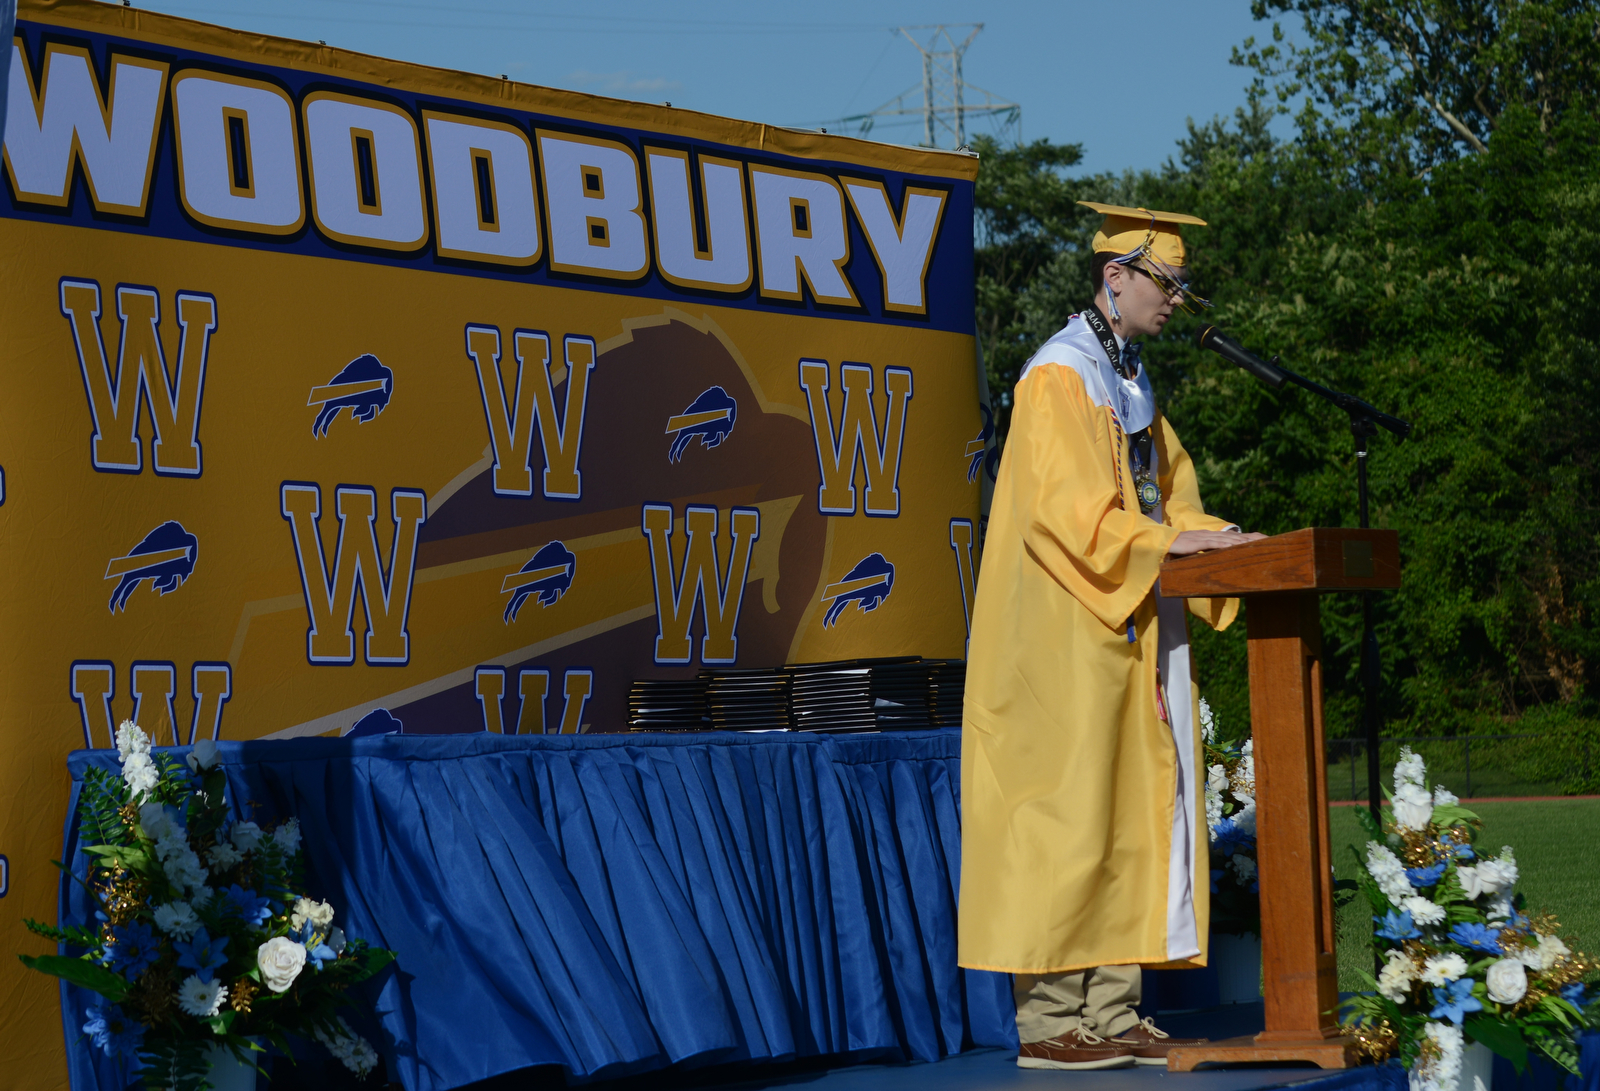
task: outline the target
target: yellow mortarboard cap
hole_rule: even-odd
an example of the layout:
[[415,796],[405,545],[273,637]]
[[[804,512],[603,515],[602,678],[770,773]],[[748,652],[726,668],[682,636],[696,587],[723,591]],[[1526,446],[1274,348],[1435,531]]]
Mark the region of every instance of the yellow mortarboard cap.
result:
[[1127,255],[1144,248],[1156,259],[1170,266],[1181,267],[1186,265],[1184,245],[1180,232],[1180,225],[1206,226],[1206,221],[1192,215],[1113,205],[1079,200],[1078,204],[1104,215],[1105,219],[1093,240],[1094,253],[1109,252],[1119,255]]

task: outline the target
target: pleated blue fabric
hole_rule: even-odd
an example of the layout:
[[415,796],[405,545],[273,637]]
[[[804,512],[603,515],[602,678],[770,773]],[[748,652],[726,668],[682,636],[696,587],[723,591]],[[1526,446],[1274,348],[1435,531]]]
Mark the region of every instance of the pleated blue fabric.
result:
[[[560,1064],[573,1079],[606,1078],[660,1068],[844,1054],[930,1060],[976,1046],[1016,1045],[1009,978],[957,968],[955,917],[959,869],[958,730],[837,737],[795,734],[365,737],[220,744],[234,808],[264,824],[295,815],[301,821],[310,892],[333,903],[347,931],[398,952],[398,967],[370,984],[374,1036],[391,1074],[410,1091],[442,1091],[526,1066]],[[93,995],[64,985],[62,1001],[73,1087],[121,1091],[128,1078],[78,1033]],[[76,797],[87,767],[117,768],[114,751],[80,751],[68,760],[74,786],[63,857],[79,877],[86,869],[76,830]],[[93,913],[82,885],[63,876],[61,918],[81,922]]]

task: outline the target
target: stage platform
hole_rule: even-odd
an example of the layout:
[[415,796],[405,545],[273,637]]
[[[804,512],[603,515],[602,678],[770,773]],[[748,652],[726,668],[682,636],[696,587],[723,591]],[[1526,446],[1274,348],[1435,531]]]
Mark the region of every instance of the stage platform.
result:
[[[635,1091],[718,1086],[807,1086],[816,1091],[960,1091],[1067,1081],[1092,1091],[1163,1086],[1219,1091],[1321,1081],[1319,1087],[1401,1091],[1399,1070],[1366,1068],[1331,1075],[1304,1068],[1168,1074],[1162,1069],[1064,1074],[1018,1070],[1009,976],[960,970],[955,964],[955,909],[960,858],[958,730],[861,735],[749,734],[526,736],[401,736],[222,743],[222,758],[235,811],[267,825],[294,813],[301,821],[310,892],[333,902],[348,932],[398,952],[398,971],[381,975],[357,997],[374,1016],[350,1020],[380,1048],[389,1080],[407,1091],[502,1091],[569,1086]],[[93,995],[63,984],[61,1001],[74,1091],[123,1091],[128,1080],[77,1032]],[[1260,1004],[1159,1017],[1172,1033],[1229,1037],[1259,1028]],[[318,1049],[297,1066],[275,1063],[271,1091],[358,1087]],[[81,884],[62,876],[61,919],[79,923],[92,915]],[[72,754],[73,804],[87,768],[116,769],[114,750]],[[86,865],[73,813],[65,832],[64,858],[79,877]],[[1585,1044],[1585,1091],[1600,1091],[1600,1035]],[[1553,1075],[1521,1091],[1557,1091]]]

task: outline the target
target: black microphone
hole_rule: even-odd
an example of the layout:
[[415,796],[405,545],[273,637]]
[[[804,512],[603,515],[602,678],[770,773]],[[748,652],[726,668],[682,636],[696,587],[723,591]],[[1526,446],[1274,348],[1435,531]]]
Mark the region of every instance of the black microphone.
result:
[[1198,340],[1201,347],[1212,350],[1275,389],[1281,387],[1286,380],[1286,374],[1276,366],[1254,355],[1237,342],[1212,325],[1204,328],[1199,335]]

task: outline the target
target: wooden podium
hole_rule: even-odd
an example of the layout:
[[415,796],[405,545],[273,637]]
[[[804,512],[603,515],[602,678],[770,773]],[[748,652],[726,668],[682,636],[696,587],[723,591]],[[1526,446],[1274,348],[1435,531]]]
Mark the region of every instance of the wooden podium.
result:
[[1161,568],[1161,592],[1168,597],[1244,597],[1257,797],[1257,834],[1263,944],[1265,1030],[1257,1036],[1171,1050],[1168,1070],[1185,1072],[1203,1063],[1308,1061],[1329,1069],[1356,1063],[1351,1040],[1339,1035],[1335,1012],[1338,997],[1324,734],[1320,623],[1316,594],[1399,587],[1398,537],[1394,531],[1309,528],[1223,550],[1170,561]]

